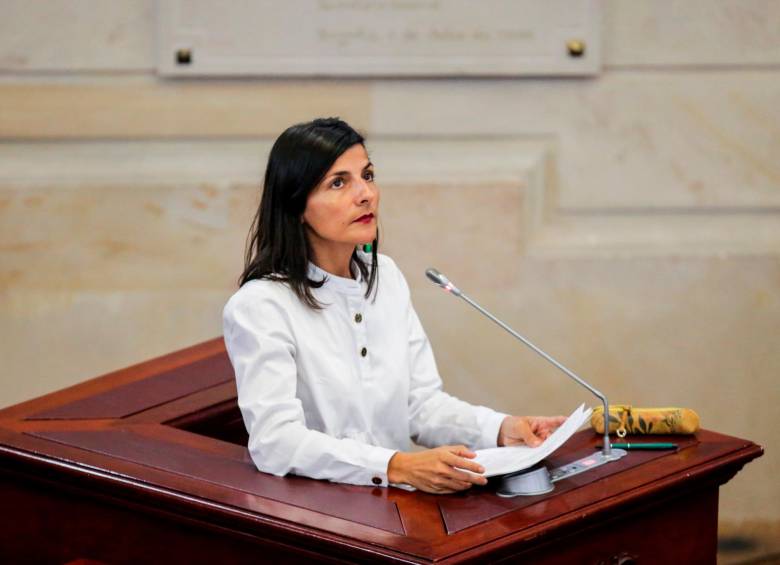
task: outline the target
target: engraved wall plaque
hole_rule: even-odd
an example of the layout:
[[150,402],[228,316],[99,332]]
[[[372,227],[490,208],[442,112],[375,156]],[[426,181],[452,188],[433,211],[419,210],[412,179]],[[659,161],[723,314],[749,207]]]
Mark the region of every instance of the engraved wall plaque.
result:
[[456,76],[591,75],[599,72],[601,56],[600,28],[601,0],[365,0],[274,0],[222,3],[200,0],[158,0],[158,72],[166,76]]

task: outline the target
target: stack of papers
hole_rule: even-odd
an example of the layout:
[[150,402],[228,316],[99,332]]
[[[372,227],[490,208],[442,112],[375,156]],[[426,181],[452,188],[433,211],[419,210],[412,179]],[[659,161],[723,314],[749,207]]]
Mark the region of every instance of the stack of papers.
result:
[[492,448],[476,450],[476,458],[472,460],[482,465],[485,469],[484,476],[489,477],[517,472],[529,468],[550,455],[560,447],[591,417],[592,408],[586,408],[583,402],[569,417],[565,422],[540,445],[534,448],[524,445]]

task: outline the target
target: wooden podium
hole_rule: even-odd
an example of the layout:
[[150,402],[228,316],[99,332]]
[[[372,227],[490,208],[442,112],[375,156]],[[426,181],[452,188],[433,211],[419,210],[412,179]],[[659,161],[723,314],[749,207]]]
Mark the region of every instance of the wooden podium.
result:
[[[391,488],[356,487],[297,477],[280,478],[256,471],[248,456],[245,430],[237,407],[233,371],[221,337],[0,411],[0,498],[3,508],[0,530],[0,563],[195,563],[324,562],[465,563],[470,562],[601,563],[662,562],[715,563],[719,487],[763,451],[752,442],[703,430],[695,436],[672,438],[681,446],[674,452],[633,451],[621,460],[557,483],[554,492],[532,497],[499,498],[492,483],[463,494],[434,495]],[[546,463],[555,467],[593,452],[600,438],[587,429],[577,434]]]

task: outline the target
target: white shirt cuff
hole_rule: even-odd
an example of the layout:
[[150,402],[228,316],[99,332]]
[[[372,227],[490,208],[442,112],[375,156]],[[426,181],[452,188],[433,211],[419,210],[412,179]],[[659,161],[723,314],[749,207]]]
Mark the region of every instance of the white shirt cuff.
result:
[[397,450],[376,446],[371,446],[367,448],[365,464],[366,477],[365,484],[380,487],[387,487],[389,483],[387,476],[388,463]]
[[490,448],[497,447],[498,436],[502,422],[508,415],[504,413],[494,411],[488,408],[482,407],[485,410],[480,412],[477,417],[480,427],[481,435],[477,449]]

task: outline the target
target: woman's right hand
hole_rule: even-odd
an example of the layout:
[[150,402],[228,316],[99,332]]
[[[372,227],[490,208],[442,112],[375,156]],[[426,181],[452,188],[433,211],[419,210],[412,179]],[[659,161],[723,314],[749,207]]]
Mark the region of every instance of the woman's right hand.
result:
[[[469,450],[464,446],[444,446],[417,452],[398,452],[393,455],[388,464],[387,476],[390,483],[403,483],[408,484],[426,492],[438,494],[450,493],[464,490],[469,488],[473,485],[483,485],[487,484],[487,479],[480,474],[485,471],[482,466],[470,460],[476,457],[475,453]],[[462,468],[472,472],[464,472]]]

